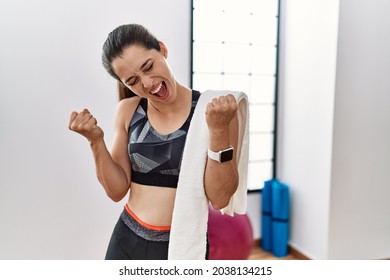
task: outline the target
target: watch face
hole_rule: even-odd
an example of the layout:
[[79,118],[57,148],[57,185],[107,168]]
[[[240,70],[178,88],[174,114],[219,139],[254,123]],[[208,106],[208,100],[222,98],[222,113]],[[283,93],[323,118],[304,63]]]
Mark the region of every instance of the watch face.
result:
[[233,149],[231,148],[232,149],[224,150],[225,151],[221,152],[220,157],[221,161],[220,159],[221,164],[223,162],[229,161],[233,159]]

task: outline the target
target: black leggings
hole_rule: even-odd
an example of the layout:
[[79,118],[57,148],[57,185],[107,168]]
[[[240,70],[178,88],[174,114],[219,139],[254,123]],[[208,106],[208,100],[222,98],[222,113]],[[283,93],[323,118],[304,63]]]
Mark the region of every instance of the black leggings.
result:
[[[169,230],[158,230],[146,228],[139,219],[126,205],[113,231],[105,257],[106,260],[168,260]],[[209,249],[208,238],[207,240],[207,249],[205,258],[208,259]]]
[[169,241],[150,241],[143,238],[134,233],[122,220],[120,217],[114,229],[107,251],[105,258],[107,260],[166,260],[168,257],[168,249]]

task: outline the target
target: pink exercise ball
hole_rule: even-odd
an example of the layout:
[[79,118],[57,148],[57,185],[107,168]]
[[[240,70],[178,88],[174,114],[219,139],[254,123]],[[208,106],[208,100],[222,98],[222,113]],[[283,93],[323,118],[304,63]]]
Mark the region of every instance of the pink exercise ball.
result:
[[214,210],[210,205],[209,210],[208,228],[209,250],[209,260],[244,260],[248,258],[253,247],[253,233],[252,226],[247,214],[242,215],[236,214],[234,216],[224,215],[219,211]]

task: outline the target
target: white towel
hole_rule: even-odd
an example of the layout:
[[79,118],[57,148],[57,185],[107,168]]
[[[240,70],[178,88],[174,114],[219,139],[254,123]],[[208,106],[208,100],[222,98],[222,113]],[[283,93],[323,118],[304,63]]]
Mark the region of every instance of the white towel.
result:
[[222,214],[234,215],[234,213],[245,214],[247,206],[247,176],[249,141],[249,107],[247,96],[242,92],[218,90],[210,90],[201,94],[194,112],[187,136],[186,143],[184,149],[174,207],[172,221],[168,254],[168,260],[204,260],[206,255],[206,249],[207,243],[206,239],[208,218],[208,203],[204,188],[204,175],[207,158],[207,152],[209,144],[209,133],[205,117],[206,106],[212,99],[222,95],[233,94],[239,104],[238,110],[239,134],[238,144],[236,152],[238,161],[239,183],[238,188],[232,197],[227,207],[221,210]]

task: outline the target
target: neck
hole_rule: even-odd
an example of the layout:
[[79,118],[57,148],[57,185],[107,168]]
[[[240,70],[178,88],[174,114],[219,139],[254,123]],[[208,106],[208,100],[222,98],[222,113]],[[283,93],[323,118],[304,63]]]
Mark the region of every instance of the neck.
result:
[[164,114],[165,115],[182,111],[184,108],[185,110],[187,106],[183,106],[183,104],[187,104],[187,102],[188,98],[192,98],[192,90],[186,87],[181,85],[178,83],[176,83],[176,89],[175,98],[172,102],[165,104],[161,102],[149,102],[150,106],[154,110],[160,114]]

